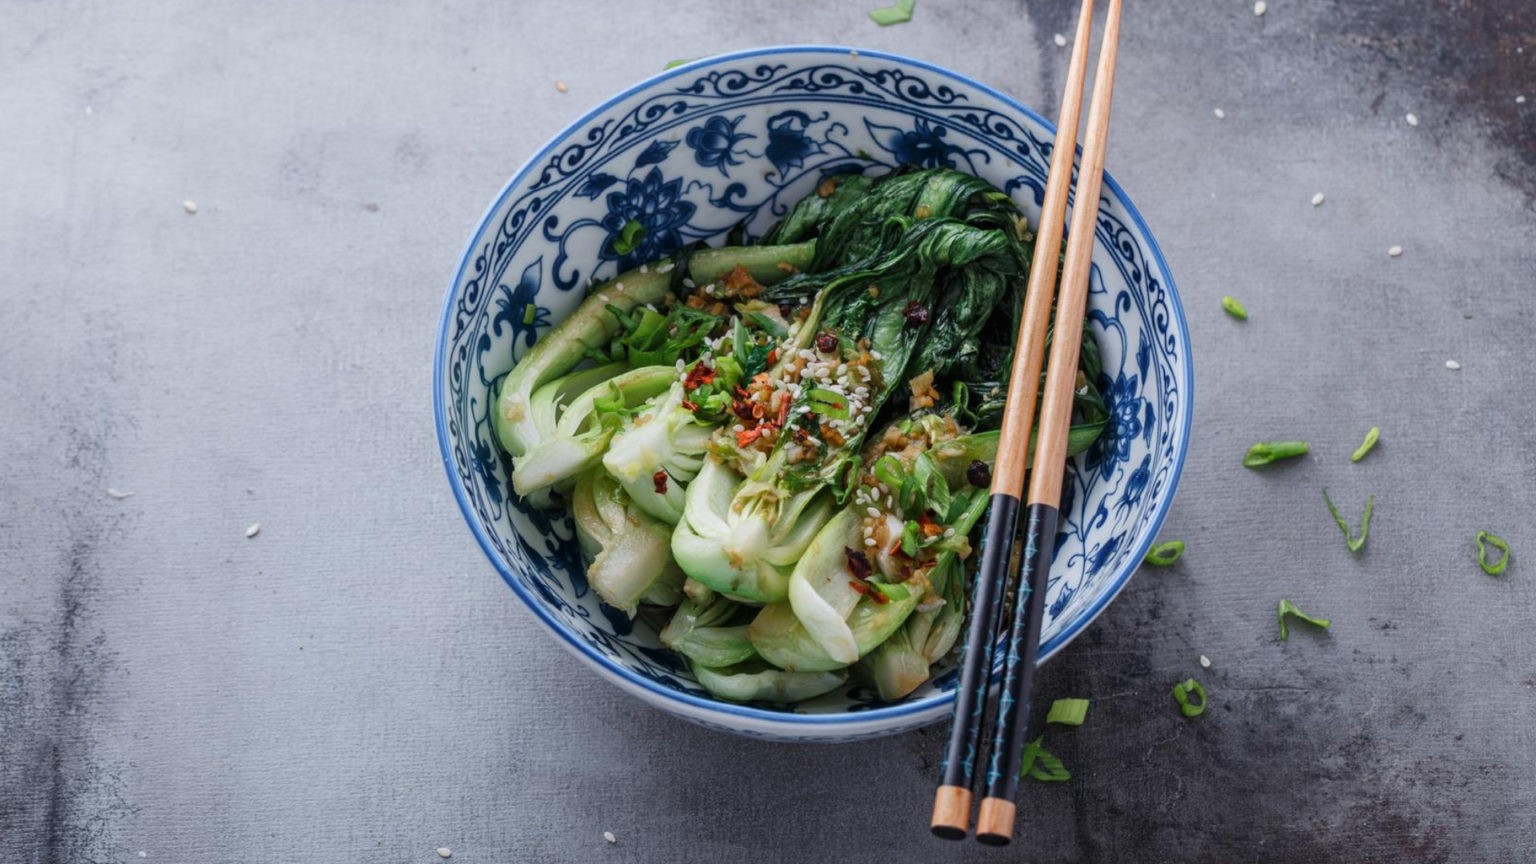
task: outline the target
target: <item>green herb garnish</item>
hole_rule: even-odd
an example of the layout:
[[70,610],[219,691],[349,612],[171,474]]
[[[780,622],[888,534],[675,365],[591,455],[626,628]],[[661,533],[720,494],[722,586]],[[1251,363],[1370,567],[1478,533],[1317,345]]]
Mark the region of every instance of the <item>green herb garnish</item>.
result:
[[888,26],[906,22],[911,20],[915,6],[916,0],[896,0],[893,6],[870,10],[867,14],[875,23],[881,26]]
[[1069,780],[1071,776],[1060,759],[1042,747],[1043,735],[1025,744],[1019,777],[1029,777],[1042,782],[1061,782]]
[[1242,463],[1245,467],[1259,467],[1283,459],[1298,457],[1309,453],[1309,443],[1304,441],[1278,441],[1274,442],[1261,442],[1253,445],[1244,456]]
[[524,310],[523,321],[524,325],[533,325],[536,319],[537,307],[534,303],[525,304]]
[[[1510,553],[1508,543],[1501,538],[1486,531],[1479,531],[1475,538],[1478,550],[1478,563],[1485,573],[1489,575],[1498,575],[1503,573],[1509,562]],[[1492,545],[1503,553],[1499,560],[1491,565],[1488,561],[1487,552],[1487,545]]]
[[1156,544],[1147,554],[1144,559],[1145,563],[1157,566],[1169,566],[1176,562],[1181,557],[1185,550],[1185,542],[1177,540]]
[[1380,433],[1379,427],[1373,426],[1367,433],[1363,442],[1351,455],[1351,462],[1358,462],[1368,454],[1374,447],[1378,441]]
[[1221,300],[1222,307],[1229,315],[1240,320],[1247,320],[1248,314],[1242,303],[1230,296],[1224,296]]
[[631,219],[622,226],[618,237],[612,241],[612,250],[619,255],[627,255],[633,251],[646,235],[646,230],[643,224],[635,219]]
[[[1178,703],[1181,711],[1185,717],[1197,717],[1205,711],[1208,703],[1205,690],[1201,684],[1191,677],[1174,685],[1172,694]],[[1198,696],[1198,704],[1191,702],[1189,697],[1192,693]]]
[[1277,617],[1279,622],[1280,636],[1283,642],[1288,640],[1287,615],[1293,616],[1306,622],[1325,629],[1329,628],[1332,620],[1310,616],[1300,610],[1288,599],[1279,600]]
[[1080,726],[1084,722],[1089,704],[1089,699],[1073,698],[1055,699],[1049,710],[1046,722],[1074,726]]
[[1373,508],[1374,496],[1368,497],[1364,510],[1361,529],[1358,537],[1354,536],[1349,526],[1342,518],[1334,504],[1329,497],[1325,487],[1323,494],[1331,515],[1345,536],[1347,546],[1351,552],[1359,552],[1366,542]]

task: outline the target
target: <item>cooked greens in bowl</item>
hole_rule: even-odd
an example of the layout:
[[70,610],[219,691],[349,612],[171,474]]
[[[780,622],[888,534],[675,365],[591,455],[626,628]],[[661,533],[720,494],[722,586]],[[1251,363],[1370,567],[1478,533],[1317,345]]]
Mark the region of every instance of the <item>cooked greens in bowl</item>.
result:
[[[954,693],[945,653],[962,624],[971,515],[991,454],[1016,303],[1049,160],[1051,127],[1008,97],[953,73],[901,57],[833,48],[791,46],[694,61],[627,90],[578,120],[525,164],[491,205],[452,281],[439,332],[434,391],[438,436],[452,492],[487,557],[543,626],[607,680],[677,716],[740,734],[800,741],[838,741],[899,731],[944,717]],[[1182,312],[1152,235],[1113,179],[1107,177],[1097,227],[1075,440],[1048,587],[1041,658],[1058,651],[1113,599],[1145,553],[1172,498],[1189,433],[1191,378]]]

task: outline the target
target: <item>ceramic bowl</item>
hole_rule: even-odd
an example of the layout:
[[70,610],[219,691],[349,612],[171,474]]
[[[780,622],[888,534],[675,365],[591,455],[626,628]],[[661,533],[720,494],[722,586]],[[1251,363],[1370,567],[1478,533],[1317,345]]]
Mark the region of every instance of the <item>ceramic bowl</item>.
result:
[[[836,47],[796,46],[745,51],[691,62],[626,89],[577,120],[531,157],[497,195],[473,235],[449,287],[436,346],[434,380],[436,428],[449,483],[474,536],[496,569],[542,626],[604,678],[652,705],[691,721],[738,734],[792,741],[844,741],[907,730],[948,716],[954,695],[953,667],[898,703],[881,702],[872,691],[852,686],[790,709],[720,702],[698,687],[681,660],[660,645],[652,628],[601,604],[586,583],[568,516],[532,509],[510,494],[507,460],[496,445],[488,415],[499,378],[582,299],[584,286],[696,240],[717,241],[739,222],[758,235],[830,173],[886,171],[899,164],[947,165],[985,178],[1014,196],[1033,223],[1038,216],[1055,130],[1039,115],[995,89],[934,65],[894,55]],[[1186,322],[1168,268],[1149,229],[1119,185],[1105,177],[1088,307],[1106,371],[1101,386],[1113,416],[1105,435],[1070,466],[1049,585],[1040,660],[1058,652],[1106,607],[1138,567],[1172,501],[1189,439],[1193,391]],[[645,225],[643,242],[619,257],[606,242],[630,219]]]

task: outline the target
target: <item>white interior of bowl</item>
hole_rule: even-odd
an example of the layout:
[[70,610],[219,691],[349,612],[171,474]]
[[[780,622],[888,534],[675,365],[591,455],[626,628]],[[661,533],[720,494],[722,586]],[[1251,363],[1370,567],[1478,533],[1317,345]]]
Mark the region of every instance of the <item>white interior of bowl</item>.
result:
[[[495,446],[487,417],[496,382],[548,327],[565,317],[584,296],[586,285],[694,240],[717,241],[740,221],[756,236],[833,171],[882,172],[901,162],[944,164],[984,177],[1010,193],[1034,222],[1054,136],[1046,123],[999,94],[947,72],[896,57],[834,48],[768,49],[695,62],[631,89],[575,124],[526,165],[497,199],[471,243],[444,310],[436,385],[438,424],[448,475],[473,530],[505,579],[579,655],[644,699],[694,719],[739,732],[806,739],[838,739],[894,731],[934,720],[946,711],[954,679],[947,671],[898,704],[883,703],[866,689],[845,689],[789,710],[717,703],[695,685],[683,664],[657,642],[654,628],[601,605],[586,586],[567,516],[534,510],[509,497],[505,460]],[[1107,377],[1101,382],[1114,417],[1104,439],[1075,460],[1068,478],[1047,600],[1041,659],[1063,646],[1113,598],[1145,553],[1171,497],[1187,441],[1191,382],[1182,313],[1161,256],[1139,217],[1112,181],[1105,183],[1091,283],[1090,316]],[[604,241],[630,217],[647,225],[646,241],[625,260],[604,260]]]

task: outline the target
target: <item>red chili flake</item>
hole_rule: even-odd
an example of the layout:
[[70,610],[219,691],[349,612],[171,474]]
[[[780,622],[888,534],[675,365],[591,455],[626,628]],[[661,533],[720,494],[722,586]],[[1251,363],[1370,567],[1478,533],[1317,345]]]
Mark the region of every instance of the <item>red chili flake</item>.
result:
[[766,363],[770,366],[777,362],[778,356],[778,349],[775,348],[770,351],[766,358]]
[[904,311],[904,316],[908,324],[916,326],[926,324],[929,319],[929,309],[919,301],[913,300],[908,303]]
[[653,476],[653,481],[654,491],[659,495],[665,495],[668,490],[668,475],[664,468],[656,472]]
[[699,387],[713,382],[716,376],[716,371],[702,363],[696,363],[689,371],[685,378],[684,383],[685,390],[694,390]]
[[877,589],[868,583],[856,580],[849,580],[850,586],[860,594],[869,598],[879,605],[883,605],[889,602],[889,598]]
[[816,335],[814,342],[816,347],[820,352],[827,353],[832,353],[838,350],[839,344],[837,337],[830,333],[824,332]]
[[754,427],[736,433],[737,443],[738,447],[745,448],[749,446],[763,434],[763,427]]
[[686,398],[681,400],[681,404],[684,409],[692,412],[696,412],[699,410],[699,406]]
[[778,393],[779,405],[777,420],[777,425],[783,427],[787,421],[788,412],[790,405],[790,398],[787,393]]
[[919,514],[917,521],[922,532],[926,536],[931,537],[936,536],[942,533],[944,529],[942,524],[936,522],[929,518],[927,511]]
[[864,580],[868,578],[872,572],[872,566],[865,553],[861,550],[850,547],[845,547],[845,555],[849,572],[857,579]]
[[750,423],[755,421],[752,410],[752,403],[744,399],[737,398],[732,404],[732,412],[738,417],[746,422]]

